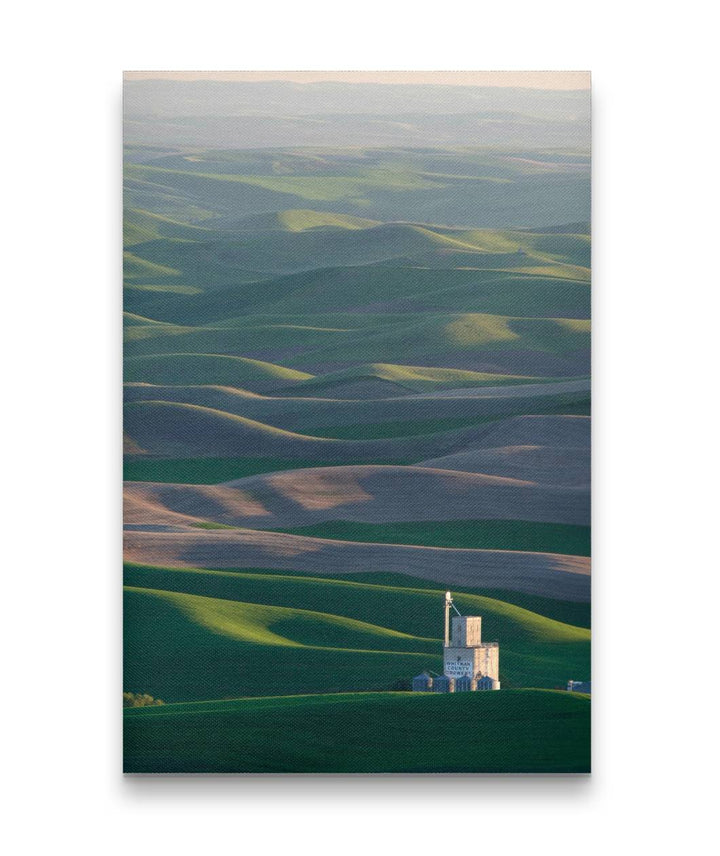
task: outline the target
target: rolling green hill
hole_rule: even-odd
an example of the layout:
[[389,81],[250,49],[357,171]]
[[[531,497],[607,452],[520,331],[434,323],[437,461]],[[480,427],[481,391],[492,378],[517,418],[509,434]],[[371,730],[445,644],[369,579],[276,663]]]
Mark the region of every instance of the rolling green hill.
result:
[[[438,670],[441,664],[441,591],[274,574],[172,570],[128,565],[125,615],[126,664],[125,687],[171,701],[250,695],[276,695],[326,691],[387,690],[425,668]],[[478,595],[457,593],[454,597],[460,611],[483,615],[483,638],[501,641],[501,678],[507,686],[562,686],[571,675],[589,673],[589,630],[551,619],[510,603]]]
[[[125,420],[125,434],[145,450],[163,455],[175,452],[187,452],[212,456],[242,452],[247,456],[279,455],[284,453],[289,457],[306,457],[316,452],[327,457],[352,455],[351,441],[341,441],[298,434],[239,416],[195,405],[158,401],[144,401],[126,405]],[[367,445],[356,444],[358,456]],[[373,455],[383,450],[371,449],[366,453]]]
[[123,242],[126,247],[161,239],[167,237],[175,240],[196,241],[207,240],[213,235],[212,231],[201,226],[191,225],[154,213],[138,209],[125,209],[123,216]]
[[[342,277],[352,266],[385,264],[405,271],[405,277],[383,292],[383,283],[394,278],[389,270],[363,290],[369,300],[399,300],[428,292],[427,278],[408,294],[406,284],[414,271],[425,268],[434,280],[426,309],[451,309],[453,300],[447,289],[466,288],[458,296],[469,310],[521,314],[512,304],[487,306],[500,296],[491,292],[480,306],[471,305],[479,298],[467,289],[468,281],[481,279],[480,274],[514,276],[521,291],[524,277],[550,280],[556,301],[561,294],[571,301],[573,317],[587,309],[587,296],[575,295],[561,281],[589,281],[589,239],[587,235],[512,229],[454,228],[440,225],[442,218],[421,219],[392,216],[393,202],[410,195],[416,202],[439,193],[456,196],[464,189],[476,196],[480,180],[485,195],[514,193],[514,182],[509,178],[461,175],[403,167],[358,168],[348,174],[349,162],[345,159],[340,173],[267,175],[227,171],[229,162],[215,164],[217,171],[203,172],[189,159],[181,164],[171,158],[166,164],[128,164],[126,172],[128,207],[125,220],[126,246],[133,248],[126,270],[128,282],[217,290],[293,273],[314,274],[321,268],[336,267],[340,281],[335,289],[325,286],[325,298],[340,309],[349,296],[343,294]],[[257,290],[256,300],[268,304],[280,298],[289,312],[307,311],[298,306],[299,290],[291,284],[281,289],[269,283]],[[384,216],[370,219],[367,215],[368,195],[385,199]],[[544,315],[564,316],[563,308],[546,295]],[[375,271],[368,270],[364,276],[372,282]],[[148,202],[157,195],[156,211]],[[516,161],[511,169],[523,171]],[[237,293],[233,301],[240,312]]]
[[[273,457],[269,456],[245,457],[224,457],[169,458],[155,459],[143,455],[127,454],[124,461],[124,481],[147,481],[165,483],[204,484],[217,484],[258,474],[320,466],[335,466],[351,464],[359,464],[364,462],[356,459],[344,460],[333,459]],[[369,462],[404,465],[413,463],[415,459],[397,458],[391,457]]]
[[[258,274],[255,282],[246,282],[244,273],[222,288],[217,284],[203,295],[169,304],[158,299],[143,298],[144,313],[170,321],[195,324],[212,322],[233,323],[250,326],[254,320],[245,318],[247,312],[287,316],[286,323],[297,323],[296,315],[315,316],[353,312],[361,309],[368,318],[357,316],[329,326],[356,326],[378,320],[378,312],[395,313],[430,311],[452,313],[460,307],[467,311],[513,316],[589,318],[590,299],[587,277],[575,278],[514,271],[476,268],[467,258],[457,267],[444,255],[442,265],[434,268],[423,264],[397,263],[324,268],[273,278]],[[198,279],[186,279],[182,284],[198,286]],[[313,302],[321,294],[322,302]]]
[[346,440],[308,435],[289,431],[240,416],[196,405],[159,401],[142,401],[126,405],[125,422],[126,434],[142,448],[159,455],[166,455],[183,451],[197,455],[219,456],[242,452],[245,457],[272,456],[325,460],[336,458],[340,460],[406,457],[411,452],[432,454],[451,449],[456,441],[454,433],[430,435],[418,445],[416,440],[412,445],[404,438],[380,439],[376,441]]
[[[437,314],[421,313],[406,317],[396,324],[358,330],[320,329],[309,319],[289,329],[283,326],[248,328],[204,328],[188,331],[175,327],[175,335],[168,335],[168,327],[156,329],[159,335],[127,343],[128,358],[139,360],[140,356],[174,355],[187,374],[177,370],[178,383],[211,383],[243,386],[242,376],[234,382],[204,371],[201,381],[193,366],[185,366],[191,355],[206,362],[221,355],[247,359],[247,354],[261,352],[273,362],[282,362],[284,366],[317,375],[316,365],[356,364],[349,372],[367,377],[367,366],[399,366],[398,371],[415,367],[438,368],[442,372],[474,370],[466,365],[469,360],[492,362],[499,367],[480,373],[510,376],[568,376],[589,374],[584,363],[573,372],[560,362],[560,370],[548,370],[553,361],[542,359],[543,354],[559,356],[588,349],[590,340],[590,322],[582,319],[546,318],[517,318],[476,313]],[[513,352],[538,352],[535,371],[513,369]],[[165,375],[157,371],[143,375],[134,369],[129,379],[163,384]],[[432,363],[452,360],[455,365],[445,368]]]
[[158,355],[127,357],[125,363],[125,379],[129,381],[162,384],[205,384],[212,383],[251,388],[264,389],[309,379],[312,375],[289,368],[243,357],[202,353],[171,353]]
[[353,230],[371,228],[380,225],[379,221],[337,213],[310,209],[306,208],[272,212],[248,217],[230,224],[225,224],[224,229],[231,228],[238,231],[277,231],[301,232],[311,229],[344,229]]
[[366,622],[320,612],[279,606],[269,606],[173,592],[134,588],[127,588],[129,592],[156,597],[176,607],[191,621],[214,634],[224,636],[239,642],[297,648],[369,651],[384,650],[404,652],[408,650],[436,653],[436,640],[421,638]]
[[[151,163],[126,166],[127,205],[158,212],[172,219],[206,219],[209,211],[222,223],[269,212],[306,208],[372,219],[457,224],[472,227],[542,227],[590,219],[589,152],[567,149],[538,151],[502,149],[472,149],[354,148],[350,150],[324,147],[244,151],[194,151],[192,155],[155,153]],[[307,135],[307,123],[300,136]]]
[[[390,222],[349,230],[346,223],[334,227],[297,229],[288,228],[258,232],[245,231],[240,241],[238,234],[203,231],[182,232],[183,237],[164,237],[147,230],[148,241],[139,241],[144,234],[137,224],[131,237],[133,251],[146,261],[172,270],[185,281],[196,278],[203,267],[212,266],[213,278],[205,281],[208,288],[217,287],[232,278],[232,268],[278,275],[343,264],[363,265],[415,258],[448,266],[473,266],[501,268],[550,267],[557,270],[567,264],[564,254],[538,253],[532,250],[527,235],[520,234],[513,240],[498,241],[493,232],[486,241],[481,233],[453,234],[447,231],[414,224]],[[297,216],[281,213],[280,218],[297,225]],[[583,274],[576,264],[565,275]],[[496,245],[502,245],[502,252],[496,252]]]
[[171,285],[173,280],[180,276],[180,272],[176,269],[153,262],[129,252],[125,252],[123,256],[123,266],[125,279],[131,283],[137,281],[153,281],[158,280],[162,283],[169,279]]
[[[283,604],[301,609],[313,609],[321,603],[331,612],[355,618],[390,624],[402,620],[402,632],[421,637],[437,636],[438,631],[436,619],[437,598],[444,594],[433,581],[394,573],[356,573],[337,578],[322,576],[309,576],[300,572],[263,569],[222,570],[164,567],[126,562],[124,566],[125,581],[128,586],[189,593],[258,603]],[[586,629],[590,627],[590,604],[581,602],[560,600],[508,590],[464,588],[458,596],[465,612],[491,601],[510,604],[553,621]],[[414,594],[423,594],[428,597],[413,601]],[[420,607],[429,609],[428,614],[423,617]],[[484,600],[465,600],[470,595]]]
[[[218,600],[208,605],[207,598],[141,589],[127,589],[125,597],[125,687],[141,686],[152,695],[167,701],[193,700],[244,695],[278,695],[300,692],[350,691],[356,689],[389,689],[399,677],[415,674],[426,663],[432,668],[438,668],[442,658],[427,651],[428,644],[409,639],[399,650],[395,639],[362,637],[362,648],[320,646],[285,642],[284,636],[271,632],[270,612],[264,625],[256,621],[243,625],[254,605],[239,606],[230,600]],[[316,635],[323,630],[323,621],[317,621]],[[357,634],[349,632],[352,641],[357,642]],[[332,628],[332,616],[325,624]],[[307,631],[307,621],[299,629]]]
[[398,391],[398,395],[388,399],[375,399],[370,406],[366,400],[294,396],[294,389],[283,388],[284,396],[264,396],[238,388],[215,385],[165,385],[129,383],[125,385],[125,399],[128,403],[143,401],[161,401],[193,404],[278,426],[287,430],[310,435],[359,439],[424,434],[530,413],[587,413],[589,402],[589,379],[532,384],[511,390],[501,388],[494,392],[483,390],[481,395],[461,397],[439,397],[402,394],[404,388],[387,385],[385,391]]
[[327,387],[331,388],[341,382],[369,379],[379,379],[413,392],[427,392],[439,389],[452,389],[482,386],[499,386],[523,383],[536,383],[545,379],[532,377],[475,372],[464,370],[375,363],[317,376],[303,381],[293,392],[297,394],[307,394],[308,389],[317,392]]
[[416,457],[421,460],[439,457],[480,443],[497,423],[492,421],[471,420],[468,427],[440,424],[445,430],[411,433],[374,439],[344,439],[293,432],[241,416],[193,404],[150,400],[125,404],[125,432],[127,437],[140,448],[151,454],[168,457],[227,457],[236,456],[316,459],[318,466],[329,459],[366,461]]
[[282,531],[312,537],[376,543],[388,543],[460,548],[508,550],[521,550],[590,556],[590,528],[565,524],[541,523],[530,521],[498,520],[463,520],[377,524],[360,523],[339,520],[314,525],[273,531]]
[[360,693],[204,702],[129,709],[125,711],[125,772],[311,772],[541,772],[590,773],[590,700],[581,694],[534,690],[518,690],[448,695],[389,693]]
[[[124,196],[125,478],[125,487],[126,557],[140,564],[125,564],[124,690],[163,700],[159,707],[129,709],[125,715],[125,765],[128,772],[525,772],[589,771],[589,697],[556,691],[572,679],[590,678],[589,529],[589,515],[590,309],[589,156],[576,148],[382,148],[336,149],[303,145],[328,119],[309,113],[298,122],[298,144],[291,149],[187,149],[179,139],[200,129],[207,135],[222,117],[188,115],[178,122],[161,112],[151,121],[178,138],[173,146],[127,149]],[[501,692],[442,695],[405,693],[414,674],[442,670],[443,594],[449,585],[461,614],[482,616],[483,640],[499,642]],[[493,122],[470,115],[452,118],[464,136]],[[397,121],[368,115],[362,121],[381,136]],[[513,127],[543,125],[538,117],[514,115]],[[269,118],[254,115],[245,144]],[[133,119],[133,133],[150,120]]]

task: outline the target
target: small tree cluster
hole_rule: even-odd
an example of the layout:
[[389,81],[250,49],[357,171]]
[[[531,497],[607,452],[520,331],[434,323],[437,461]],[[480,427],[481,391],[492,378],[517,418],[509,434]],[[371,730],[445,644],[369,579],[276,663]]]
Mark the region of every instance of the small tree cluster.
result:
[[165,703],[160,699],[156,699],[146,693],[141,693],[123,692],[123,707],[142,707],[149,706],[162,705]]

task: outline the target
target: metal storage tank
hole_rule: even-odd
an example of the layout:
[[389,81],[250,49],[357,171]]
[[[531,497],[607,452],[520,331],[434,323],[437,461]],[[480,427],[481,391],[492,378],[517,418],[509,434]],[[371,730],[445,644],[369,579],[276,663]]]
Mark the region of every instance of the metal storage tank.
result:
[[433,691],[441,693],[454,692],[455,690],[455,679],[444,675],[438,675],[433,682]]
[[426,671],[412,678],[412,690],[415,692],[430,692],[433,688],[433,679]]
[[468,676],[463,676],[455,679],[455,692],[468,692],[474,690],[474,681]]
[[500,689],[500,682],[488,676],[479,676],[477,680],[477,691],[486,690],[496,690]]

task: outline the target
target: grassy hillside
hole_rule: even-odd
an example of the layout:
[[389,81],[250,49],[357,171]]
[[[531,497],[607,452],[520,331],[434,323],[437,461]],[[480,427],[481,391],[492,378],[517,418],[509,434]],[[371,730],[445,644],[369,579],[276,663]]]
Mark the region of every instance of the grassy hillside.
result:
[[154,213],[140,209],[125,209],[123,216],[123,242],[126,247],[164,238],[171,238],[175,240],[196,241],[207,240],[213,236],[213,232],[201,226],[192,225]]
[[[306,467],[364,463],[409,464],[420,463],[426,456],[422,448],[411,448],[404,455],[385,452],[377,455],[337,458],[332,455],[294,458],[282,454],[247,457],[210,455],[206,456],[184,457],[168,452],[161,460],[131,455],[125,459],[125,479],[132,481],[154,481],[199,484],[215,484],[258,473]],[[492,424],[499,417],[389,421],[376,423],[326,426],[314,424],[308,419],[298,419],[293,407],[280,422],[289,430],[307,431],[310,436],[358,440],[404,437],[438,433],[443,429],[452,430],[474,425]],[[522,407],[522,402],[517,403],[517,408],[526,413],[589,414],[587,395],[582,395],[577,403],[561,405],[551,403]],[[461,399],[455,403],[471,409],[473,403]],[[513,413],[513,402],[506,402],[507,408]],[[437,409],[445,403],[438,400]],[[342,414],[350,418],[352,411]]]
[[[284,396],[252,393],[245,389],[215,385],[182,385],[174,386],[144,383],[128,383],[125,387],[125,401],[163,401],[193,404],[245,417],[300,433],[361,439],[367,436],[375,437],[435,432],[503,417],[532,413],[585,413],[589,402],[589,378],[554,383],[512,384],[502,388],[477,387],[477,394],[462,397],[409,395],[409,390],[388,399],[373,399],[369,406],[367,399],[344,399],[295,396],[293,388],[283,387]],[[392,391],[404,392],[402,388],[392,385]],[[335,429],[345,433],[333,433]]]
[[[209,211],[228,222],[270,211],[307,208],[384,221],[392,220],[457,224],[473,227],[523,226],[532,227],[589,220],[589,152],[557,149],[541,151],[509,150],[501,137],[499,149],[382,149],[382,140],[372,148],[334,149],[325,146],[303,151],[284,149],[228,152],[194,151],[192,155],[156,153],[149,164],[127,166],[128,205],[158,212],[173,219],[206,218]],[[434,125],[436,139],[441,139],[448,117]],[[235,134],[245,138],[253,130],[245,126]],[[300,137],[307,135],[310,129],[305,121]],[[468,138],[478,140],[475,130]],[[362,124],[365,129],[369,124],[365,116]],[[208,117],[201,120],[207,130]],[[174,134],[182,132],[176,123]]]
[[[240,695],[280,695],[290,693],[391,689],[398,680],[407,680],[424,668],[440,670],[442,591],[366,584],[289,575],[233,572],[177,571],[130,565],[127,569],[125,686],[132,691],[142,691],[170,702]],[[506,686],[559,686],[573,675],[589,673],[589,630],[554,620],[515,605],[479,595],[458,593],[455,600],[461,612],[483,615],[483,639],[501,641],[500,675]]]
[[373,651],[386,649],[395,652],[418,651],[435,654],[436,640],[421,638],[366,622],[322,612],[279,606],[269,606],[181,593],[128,587],[127,592],[155,597],[173,605],[192,622],[217,635],[225,636],[236,641],[254,644],[336,651],[341,650]]
[[483,427],[440,431],[414,439],[401,437],[372,440],[349,440],[291,432],[256,420],[197,405],[163,401],[142,401],[125,405],[125,431],[140,447],[156,454],[167,455],[177,451],[202,456],[228,456],[241,451],[247,456],[271,456],[306,459],[316,455],[321,460],[336,458],[341,460],[356,459],[365,460],[407,457],[412,453],[429,456],[446,452],[462,445],[466,437],[474,439],[484,431]]
[[[468,370],[496,376],[494,383],[503,383],[503,376],[564,378],[589,374],[585,363],[572,354],[589,346],[589,323],[586,319],[540,318],[518,318],[477,313],[445,313],[423,312],[407,314],[391,323],[356,325],[350,328],[321,326],[321,320],[311,316],[297,316],[294,324],[282,323],[285,315],[270,323],[190,328],[185,324],[158,324],[140,333],[134,329],[126,330],[127,355],[136,358],[158,354],[195,355],[206,360],[209,354],[256,358],[314,374],[323,374],[316,367],[345,365],[346,370],[362,377],[377,376],[382,366],[396,366],[398,370],[417,369],[455,371]],[[223,381],[220,377],[199,381],[191,374],[173,383],[212,383],[242,386],[242,380]],[[539,354],[534,367],[522,354],[530,352]],[[133,314],[147,315],[153,308],[140,306]],[[128,378],[163,383],[150,377]]]
[[[471,420],[468,426],[465,420],[428,426],[442,429],[414,431],[410,425],[406,433],[378,431],[376,440],[372,430],[364,429],[358,432],[358,439],[327,437],[327,429],[319,436],[286,430],[260,421],[203,406],[172,401],[151,401],[136,401],[125,405],[125,430],[127,435],[143,449],[162,456],[231,457],[241,451],[247,456],[264,456],[292,458],[318,456],[320,460],[331,458],[365,460],[418,457],[430,459],[475,446],[508,445],[484,440],[495,426],[512,420]],[[571,418],[565,412],[560,418]]]
[[274,385],[283,385],[308,379],[311,375],[281,366],[242,357],[199,353],[171,353],[141,357],[127,357],[125,363],[125,377],[127,381],[164,384],[201,384],[214,383],[234,386],[266,389]]
[[130,709],[125,711],[125,772],[547,772],[590,773],[590,698],[577,694],[537,690],[517,690],[456,695],[365,693],[224,701]]
[[278,226],[292,232],[301,232],[309,229],[330,228],[342,228],[352,230],[369,228],[379,225],[378,221],[330,212],[325,212],[307,209],[296,209],[276,213]]
[[365,542],[410,544],[441,547],[510,550],[522,550],[590,556],[590,527],[527,521],[501,520],[454,520],[449,521],[393,523],[389,524],[373,524],[344,521],[335,521],[309,526],[291,528],[282,531],[313,537]]
[[[176,595],[143,589],[127,589],[125,597],[125,688],[140,686],[152,695],[167,701],[192,700],[243,695],[278,695],[301,692],[350,691],[357,689],[390,689],[398,678],[418,673],[426,662],[431,669],[441,665],[440,655],[417,649],[419,642],[409,639],[400,651],[386,640],[363,639],[361,647],[335,647],[288,643],[283,636],[272,632],[272,623],[243,625],[242,619],[254,605],[246,605],[242,611],[234,601],[219,600],[208,605],[206,598],[189,595]],[[217,621],[208,627],[211,616]]]
[[[124,199],[125,479],[125,564],[124,690],[163,700],[159,707],[129,709],[125,716],[125,768],[130,772],[588,772],[590,698],[555,690],[571,679],[590,678],[589,523],[590,301],[589,156],[581,149],[523,148],[382,148],[382,138],[433,124],[438,141],[450,124],[463,140],[509,127],[507,116],[410,116],[404,131],[394,116],[361,118],[378,144],[341,150],[302,144],[335,123],[313,113],[281,120],[299,129],[293,148],[222,150],[183,147],[187,135],[208,134],[228,117],[187,114],[179,123],[160,108],[152,123],[176,140],[165,148],[135,145],[127,150]],[[482,615],[483,640],[499,642],[501,692],[446,695],[406,694],[412,675],[442,669],[443,597],[448,586],[462,615]],[[273,123],[264,115],[238,116],[235,138],[248,142]],[[545,129],[548,120],[513,113],[512,128]],[[149,121],[138,116],[129,122],[131,136]],[[344,133],[358,121],[347,115]]]
[[358,363],[402,363],[417,366],[428,366],[428,357],[443,362],[452,356],[454,368],[480,370],[483,359],[496,365],[495,373],[536,376],[549,374],[564,377],[575,374],[587,374],[586,370],[547,371],[545,367],[553,365],[552,360],[537,358],[534,370],[527,371],[529,361],[513,361],[513,352],[529,352],[559,356],[589,347],[589,322],[585,320],[546,318],[517,318],[479,313],[445,314],[423,313],[416,315],[411,314],[400,324],[346,335],[342,342],[323,339],[313,351],[292,359],[289,364],[300,367],[320,361],[331,364],[346,361]]
[[[382,623],[403,621],[404,632],[419,636],[436,636],[438,631],[433,610],[437,610],[437,598],[442,599],[444,593],[434,581],[401,574],[376,572],[347,574],[340,578],[307,575],[300,572],[253,568],[238,570],[211,570],[199,568],[174,568],[126,562],[124,566],[126,584],[130,586],[191,593],[260,603],[283,604],[303,609],[314,609],[322,602],[332,613],[342,613],[360,620],[371,619]],[[465,612],[489,601],[510,604],[557,622],[587,629],[590,625],[590,604],[552,599],[509,590],[481,589],[464,587],[459,595]],[[430,599],[421,599],[410,612],[401,611],[408,598],[418,593],[428,595]],[[482,601],[463,600],[470,595],[486,599]],[[419,606],[430,608],[428,615],[422,616]]]
[[398,387],[412,392],[427,392],[439,389],[450,389],[535,383],[544,379],[525,376],[504,375],[486,372],[482,373],[458,369],[450,369],[378,363],[374,363],[310,378],[302,382],[293,393],[303,395],[311,391],[319,395],[323,389],[334,387],[341,382],[371,378],[385,381]]
[[[212,289],[232,282],[231,267],[264,274],[264,278],[339,265],[368,265],[414,261],[436,268],[460,267],[542,274],[545,268],[551,277],[587,279],[586,259],[579,250],[588,243],[585,236],[552,236],[543,241],[522,232],[462,231],[408,222],[383,222],[361,228],[348,228],[346,218],[321,213],[316,222],[330,221],[326,227],[297,229],[298,215],[279,211],[278,218],[284,225],[276,230],[228,232],[183,228],[178,222],[173,228],[175,234],[170,238],[155,230],[156,224],[139,223],[130,218],[132,251],[148,262],[175,272],[166,275],[178,277],[186,284],[199,273],[202,266],[212,265],[213,278],[205,286]],[[167,234],[170,221],[166,217],[161,231]]]
[[[170,303],[159,298],[145,297],[146,314],[168,321],[191,324],[219,324],[252,328],[255,324],[276,322],[297,323],[297,314],[316,318],[315,326],[340,328],[352,328],[398,321],[397,314],[422,311],[454,313],[461,306],[464,310],[509,316],[589,318],[590,296],[587,279],[572,279],[498,270],[484,270],[464,265],[455,269],[447,258],[443,268],[430,268],[425,265],[400,264],[341,267],[314,270],[273,279],[262,278],[262,283],[236,284]],[[396,318],[381,317],[377,313],[382,309]],[[246,317],[248,310],[261,317]],[[312,300],[322,294],[322,303]],[[361,317],[353,313],[360,309],[364,312]]]
[[[514,605],[561,623],[589,629],[591,624],[591,606],[590,602],[564,601],[507,589],[475,588],[464,586],[462,592]],[[394,588],[411,588],[437,591],[437,585],[434,581],[390,572],[385,573],[379,572],[367,573],[360,572],[344,575],[341,582],[357,582],[367,585],[379,585]],[[264,574],[269,571],[257,571]]]
[[[336,466],[346,464],[360,464],[359,460],[352,461],[305,459],[292,459],[276,457],[181,458],[156,459],[133,455],[125,457],[124,466],[124,480],[192,484],[217,484],[263,473],[321,466]],[[375,463],[410,464],[411,460],[399,458],[379,461]]]

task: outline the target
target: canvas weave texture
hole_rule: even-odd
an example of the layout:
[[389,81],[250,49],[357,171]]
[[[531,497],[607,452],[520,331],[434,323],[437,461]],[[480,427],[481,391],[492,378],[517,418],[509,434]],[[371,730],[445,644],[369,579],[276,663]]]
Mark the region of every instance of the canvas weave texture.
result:
[[124,86],[124,765],[126,773],[590,773],[590,79],[585,72],[330,72],[126,72]]

